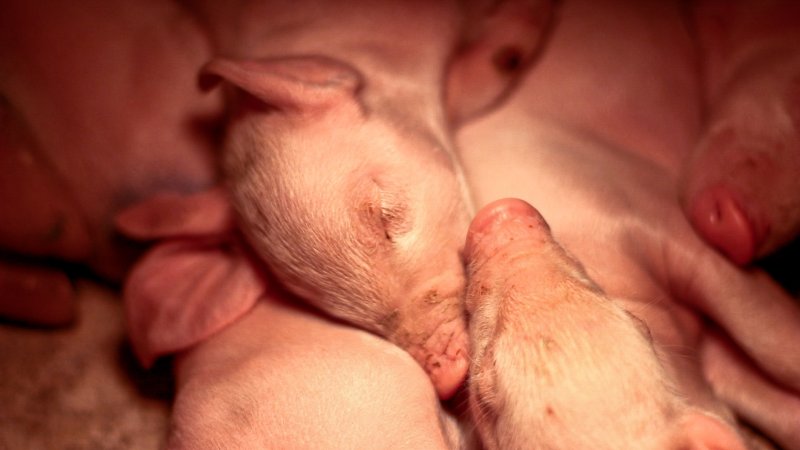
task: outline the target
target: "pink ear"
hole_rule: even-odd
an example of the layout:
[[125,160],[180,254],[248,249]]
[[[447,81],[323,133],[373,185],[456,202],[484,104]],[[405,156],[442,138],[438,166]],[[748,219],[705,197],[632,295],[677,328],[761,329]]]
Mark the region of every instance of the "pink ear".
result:
[[363,83],[360,74],[352,67],[340,61],[320,56],[300,56],[268,59],[248,60],[216,59],[205,65],[201,72],[199,81],[202,88],[211,89],[223,79],[270,106],[285,112],[304,112],[311,109],[332,105],[342,98],[354,98]]
[[159,194],[124,210],[115,217],[116,227],[121,233],[133,239],[146,240],[215,234],[234,230],[234,214],[224,191],[220,187],[189,196],[170,193]]
[[467,38],[449,62],[446,79],[446,102],[448,117],[456,126],[495,107],[511,93],[544,45],[545,36],[552,25],[555,6],[553,0],[497,0],[492,2],[467,2],[467,27],[469,31]]
[[124,300],[129,332],[134,351],[144,366],[149,367],[157,357],[189,348],[229,325],[250,310],[263,293],[266,285],[256,265],[234,234],[223,236],[169,241],[158,245],[142,258],[130,274],[124,288]]
[[164,239],[146,254],[134,267],[127,278],[123,292],[130,337],[136,354],[145,366],[150,366],[157,357],[189,348],[219,331],[246,313],[263,294],[266,284],[259,271],[257,263],[251,258],[236,232],[233,211],[224,192],[220,187],[193,195],[163,194],[155,196],[125,210],[116,217],[118,230],[131,237],[144,240]]

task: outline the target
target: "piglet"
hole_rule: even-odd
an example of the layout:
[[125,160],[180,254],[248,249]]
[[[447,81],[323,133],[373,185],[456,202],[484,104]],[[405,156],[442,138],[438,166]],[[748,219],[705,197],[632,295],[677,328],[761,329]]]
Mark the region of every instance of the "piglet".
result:
[[[211,30],[217,53],[224,56],[207,64],[200,82],[208,88],[222,81],[228,90],[229,117],[223,153],[223,172],[243,233],[257,255],[287,288],[331,316],[384,336],[410,353],[424,367],[442,397],[450,396],[464,380],[467,368],[466,339],[461,304],[464,280],[460,251],[470,212],[460,170],[453,154],[449,122],[473,115],[502,97],[535,52],[544,21],[535,17],[549,14],[549,2],[505,1],[468,17],[456,2],[334,2],[309,0],[301,4],[261,1],[196,3],[195,8]],[[487,65],[498,74],[479,103],[457,99],[475,94],[476,81],[460,73],[477,70],[476,65]],[[506,18],[479,29],[465,19],[484,16]],[[515,62],[498,64],[491,58],[498,53]],[[509,24],[520,33],[508,34],[503,29]],[[475,34],[463,39],[465,25]]]
[[702,53],[705,96],[708,116],[701,139],[686,164],[686,171],[681,185],[684,210],[699,234],[737,264],[743,265],[769,254],[796,237],[800,232],[800,87],[800,5],[793,1],[726,1],[704,0],[695,5],[694,23]]
[[708,449],[745,450],[744,444],[730,425],[720,418],[689,405],[667,369],[646,325],[606,295],[587,275],[583,267],[554,240],[548,225],[535,208],[519,199],[503,199],[488,204],[477,213],[470,227],[464,255],[469,268],[466,306],[469,313],[472,355],[469,402],[482,443],[488,449],[546,448],[551,449]]

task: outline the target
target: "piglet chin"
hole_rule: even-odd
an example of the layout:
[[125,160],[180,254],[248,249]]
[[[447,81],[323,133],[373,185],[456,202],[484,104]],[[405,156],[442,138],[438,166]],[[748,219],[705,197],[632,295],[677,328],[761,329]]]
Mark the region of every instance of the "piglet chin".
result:
[[755,257],[760,238],[752,221],[732,192],[724,186],[713,186],[696,195],[690,205],[689,216],[694,227],[709,243],[725,254],[736,264],[743,265],[750,263]]

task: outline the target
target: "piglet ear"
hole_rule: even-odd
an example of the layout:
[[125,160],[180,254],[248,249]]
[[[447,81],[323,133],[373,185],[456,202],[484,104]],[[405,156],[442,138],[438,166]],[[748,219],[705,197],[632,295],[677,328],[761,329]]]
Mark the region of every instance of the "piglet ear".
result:
[[128,330],[134,352],[145,367],[149,367],[158,357],[188,349],[223,329],[248,312],[265,292],[266,283],[255,262],[235,235],[173,240],[159,244],[143,257],[132,270],[125,284],[123,293]]
[[184,195],[166,193],[154,196],[128,208],[116,217],[117,229],[127,236],[142,240],[161,240],[134,267],[126,280],[123,294],[129,334],[135,352],[143,365],[148,366],[160,356],[188,349],[229,325],[250,310],[264,293],[266,286],[258,264],[250,254],[236,231],[233,211],[223,189],[215,188],[200,193]]
[[495,107],[512,92],[543,47],[546,35],[553,21],[555,2],[551,0],[466,0],[465,38],[449,63],[446,80],[446,106],[449,119],[456,126]]
[[281,111],[299,113],[317,110],[321,107],[327,107],[337,103],[344,98],[354,99],[362,84],[362,78],[354,68],[338,60],[319,56],[290,57],[252,60],[215,59],[204,66],[199,79],[201,88],[209,90],[224,80],[269,106]]
[[212,235],[228,232],[235,229],[235,216],[225,191],[219,187],[198,193],[185,195],[171,192],[159,193],[127,208],[115,216],[115,228],[124,235],[130,238],[143,241],[169,238]]

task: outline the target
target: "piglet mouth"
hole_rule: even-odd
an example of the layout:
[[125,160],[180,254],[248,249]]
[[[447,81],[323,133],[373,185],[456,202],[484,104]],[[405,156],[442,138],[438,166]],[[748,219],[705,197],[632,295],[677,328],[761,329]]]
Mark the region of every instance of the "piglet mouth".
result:
[[468,342],[466,333],[462,326],[454,321],[442,325],[435,334],[428,339],[423,346],[409,349],[410,352],[428,374],[440,399],[448,399],[454,395],[465,382],[469,365],[468,354]]
[[444,400],[453,396],[465,382],[469,365],[469,351],[465,320],[459,303],[449,299],[433,305],[426,304],[428,311],[413,311],[417,314],[408,314],[390,335],[389,339],[404,349],[416,360],[429,376],[439,397]]

